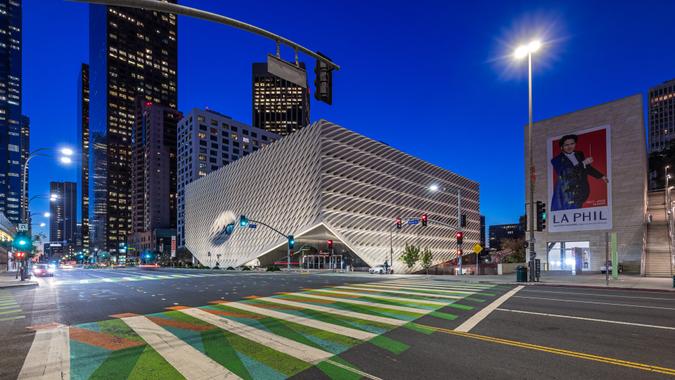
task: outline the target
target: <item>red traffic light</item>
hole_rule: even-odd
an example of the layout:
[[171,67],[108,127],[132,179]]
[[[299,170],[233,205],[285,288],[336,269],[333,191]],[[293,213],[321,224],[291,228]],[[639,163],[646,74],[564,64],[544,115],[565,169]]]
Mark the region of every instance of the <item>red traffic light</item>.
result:
[[23,259],[25,257],[25,253],[20,251],[18,252],[16,252],[16,258],[19,259]]
[[399,217],[397,217],[395,221],[396,225],[396,228],[400,229],[402,226],[402,219]]
[[460,245],[462,244],[463,240],[463,232],[459,231],[457,233],[456,231],[456,236],[457,244]]
[[327,240],[327,242],[329,250],[333,248],[333,240]]
[[427,214],[423,214],[421,217],[422,226],[427,226],[428,220],[428,216]]

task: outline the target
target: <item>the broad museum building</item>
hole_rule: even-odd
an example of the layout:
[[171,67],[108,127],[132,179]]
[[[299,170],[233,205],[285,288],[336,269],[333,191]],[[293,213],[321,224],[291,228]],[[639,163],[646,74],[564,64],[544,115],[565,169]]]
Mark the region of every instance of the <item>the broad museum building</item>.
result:
[[[388,262],[396,273],[421,270],[419,266],[408,269],[400,259],[406,244],[433,251],[433,265],[446,262],[457,257],[458,249],[455,235],[463,215],[466,221],[463,231],[463,250],[467,255],[479,240],[479,185],[475,182],[337,125],[321,120],[234,162],[188,185],[186,189],[185,222],[186,246],[201,264],[211,267],[235,267],[245,265],[287,265],[287,240],[283,235],[294,235],[295,244],[290,256],[290,266],[311,269],[363,269]],[[246,215],[250,222],[249,227],[240,227],[237,222],[240,215]],[[423,227],[422,214],[428,217],[428,225]],[[396,219],[401,218],[401,228],[397,227]]]

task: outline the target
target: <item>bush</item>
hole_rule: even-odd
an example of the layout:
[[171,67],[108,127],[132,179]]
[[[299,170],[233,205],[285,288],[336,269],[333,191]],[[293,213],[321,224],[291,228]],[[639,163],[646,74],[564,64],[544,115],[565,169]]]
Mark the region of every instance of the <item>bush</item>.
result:
[[246,266],[245,266],[240,270],[245,271],[250,271],[251,269],[250,267]]
[[229,266],[229,268],[228,266],[226,270],[235,270],[235,268],[231,266]]
[[269,265],[266,269],[267,272],[280,271],[280,268],[278,266],[274,265],[270,266]]

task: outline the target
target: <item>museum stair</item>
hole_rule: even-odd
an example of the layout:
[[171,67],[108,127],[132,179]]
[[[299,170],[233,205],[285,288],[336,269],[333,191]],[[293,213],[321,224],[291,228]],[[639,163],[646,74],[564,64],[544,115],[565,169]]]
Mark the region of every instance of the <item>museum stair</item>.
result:
[[645,270],[644,274],[648,277],[667,277],[671,276],[670,260],[671,259],[670,242],[668,227],[668,220],[666,210],[664,195],[664,191],[656,191],[648,193],[648,203],[647,212],[651,217],[651,222],[647,224],[647,232],[645,262]]

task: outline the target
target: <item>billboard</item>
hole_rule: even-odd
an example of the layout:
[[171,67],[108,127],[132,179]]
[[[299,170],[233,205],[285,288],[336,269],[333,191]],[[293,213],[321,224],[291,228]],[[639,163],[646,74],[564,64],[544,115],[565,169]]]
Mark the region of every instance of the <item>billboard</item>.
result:
[[549,138],[547,144],[549,218],[548,216],[548,232],[561,232],[612,229],[611,163],[610,127],[606,125],[579,131],[580,132]]

